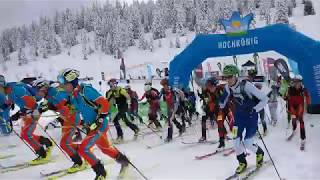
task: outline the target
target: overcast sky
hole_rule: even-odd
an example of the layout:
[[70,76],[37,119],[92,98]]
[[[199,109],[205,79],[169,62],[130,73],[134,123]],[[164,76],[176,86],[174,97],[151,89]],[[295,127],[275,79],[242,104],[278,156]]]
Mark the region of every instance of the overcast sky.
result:
[[[9,28],[15,26],[19,26],[25,24],[29,24],[33,21],[38,20],[41,15],[53,16],[56,10],[63,10],[66,8],[75,9],[79,9],[83,5],[89,4],[95,0],[0,0],[0,31],[6,28]],[[134,0],[121,0],[124,1],[131,2]],[[96,0],[101,2],[107,1],[105,0]]]

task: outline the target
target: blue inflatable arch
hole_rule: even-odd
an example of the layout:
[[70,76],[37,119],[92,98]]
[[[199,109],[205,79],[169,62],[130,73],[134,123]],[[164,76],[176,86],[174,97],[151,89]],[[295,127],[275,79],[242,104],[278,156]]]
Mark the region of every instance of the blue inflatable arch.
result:
[[213,57],[229,56],[236,55],[247,54],[256,52],[275,51],[298,63],[299,69],[301,74],[304,78],[304,85],[310,92],[313,105],[320,104],[320,61],[318,53],[320,53],[320,42],[312,39],[298,32],[283,24],[278,24],[247,31],[247,35],[239,36],[230,36],[223,34],[199,35],[194,39],[192,43],[188,46],[170,62],[170,66],[169,83],[173,86],[188,86],[191,72],[201,63],[208,58]]

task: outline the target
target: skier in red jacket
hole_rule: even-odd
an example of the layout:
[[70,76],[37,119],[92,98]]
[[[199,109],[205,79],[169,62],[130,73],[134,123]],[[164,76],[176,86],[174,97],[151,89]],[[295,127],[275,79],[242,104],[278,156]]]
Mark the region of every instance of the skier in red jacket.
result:
[[308,92],[306,88],[303,87],[302,82],[303,79],[301,75],[296,75],[293,79],[293,84],[288,90],[287,94],[287,98],[289,109],[288,107],[290,115],[291,113],[292,123],[293,128],[292,132],[288,138],[288,140],[292,139],[295,133],[295,131],[297,127],[297,121],[301,122],[300,123],[300,128],[301,146],[301,150],[304,150],[306,136],[303,117],[304,113],[305,103],[305,101],[308,106],[310,103],[310,97]]

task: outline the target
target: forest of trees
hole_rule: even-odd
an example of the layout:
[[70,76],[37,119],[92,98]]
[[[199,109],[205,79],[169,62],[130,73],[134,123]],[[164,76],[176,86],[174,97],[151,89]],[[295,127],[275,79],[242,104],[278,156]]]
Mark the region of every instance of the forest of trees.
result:
[[[37,57],[46,58],[51,55],[56,55],[62,53],[64,49],[69,56],[71,47],[78,44],[82,44],[83,59],[87,59],[87,56],[95,51],[100,51],[110,55],[114,55],[119,58],[128,47],[136,45],[141,49],[148,49],[153,48],[150,42],[157,40],[158,47],[161,47],[161,38],[166,38],[166,32],[170,31],[177,34],[177,39],[175,43],[176,47],[180,46],[179,37],[185,35],[189,30],[198,33],[212,33],[223,28],[218,23],[220,18],[226,18],[230,17],[233,11],[238,10],[244,15],[252,12],[266,22],[266,24],[279,23],[289,23],[288,17],[292,14],[292,10],[296,5],[296,0],[187,0],[150,0],[147,2],[140,2],[136,1],[131,4],[117,2],[112,4],[108,2],[102,3],[94,3],[89,6],[73,11],[69,9],[56,13],[53,17],[40,17],[38,21],[30,24],[3,30],[0,36],[0,61],[9,61],[11,52],[18,52],[18,57],[19,65],[25,64],[30,60],[36,60]],[[144,33],[152,33],[152,39],[146,39]],[[89,32],[94,34],[93,39],[89,39]],[[271,8],[276,8],[275,14],[271,14]],[[94,47],[89,46],[89,42],[94,42]]]

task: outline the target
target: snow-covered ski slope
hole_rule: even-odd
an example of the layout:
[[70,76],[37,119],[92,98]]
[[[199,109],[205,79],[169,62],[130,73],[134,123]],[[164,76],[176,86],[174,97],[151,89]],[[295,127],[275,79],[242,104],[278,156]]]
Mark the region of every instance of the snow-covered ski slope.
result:
[[[181,143],[197,141],[201,134],[200,129],[201,122],[199,121],[193,121],[193,125],[189,128],[184,136],[175,138],[171,143],[159,146],[158,143],[164,142],[159,137],[153,134],[139,137],[137,141],[130,141],[133,137],[133,132],[126,128],[125,135],[126,144],[116,145],[116,147],[126,154],[134,164],[142,170],[148,178],[155,179],[224,179],[233,173],[237,165],[235,154],[225,157],[221,153],[203,160],[195,160],[195,156],[202,155],[215,151],[217,144],[201,144],[189,145]],[[299,148],[300,144],[299,131],[297,131],[296,136],[289,142],[286,141],[287,127],[286,112],[279,112],[279,121],[276,127],[269,126],[268,134],[264,139],[270,153],[282,177],[288,179],[318,179],[320,176],[318,169],[320,165],[318,154],[320,150],[320,144],[318,137],[320,130],[319,115],[305,115],[305,123],[307,139],[306,150],[302,153]],[[0,174],[0,179],[42,179],[40,175],[40,171],[49,172],[73,165],[55,147],[53,155],[60,154],[59,160],[49,164],[3,174]],[[17,147],[8,149],[1,147],[1,155],[10,154],[16,154],[16,156],[6,160],[0,160],[0,166],[6,166],[30,160],[35,157],[30,151],[14,134],[8,137],[0,137],[1,146],[12,144],[17,144]],[[256,179],[277,179],[277,176],[272,166],[270,166],[257,174]],[[94,179],[94,173],[90,168],[89,170],[61,178],[63,179]],[[120,167],[116,162],[105,166],[111,179],[115,179]],[[218,136],[217,129],[211,129],[209,126],[208,137],[209,140],[218,140]],[[47,131],[59,142],[60,138],[60,129],[51,130]],[[128,176],[129,179],[142,179],[132,167]],[[252,152],[247,159],[249,165],[255,165],[255,156]],[[95,150],[97,156],[108,163],[109,158],[101,153],[99,150]],[[111,126],[109,136],[115,138],[116,134],[114,127]],[[40,121],[43,126],[51,119],[49,118],[42,118]],[[141,125],[140,126],[142,132],[150,132],[145,126]],[[263,145],[260,139],[256,138],[256,142],[262,147]],[[44,134],[38,126],[36,133]],[[232,146],[232,141],[227,141],[227,147]],[[282,109],[283,102],[281,100],[279,111]],[[165,139],[166,130],[161,134]],[[265,160],[270,158],[265,153]],[[150,149],[146,146],[157,146]],[[260,124],[260,132],[262,128]]]
[[[194,157],[215,151],[217,144],[211,145],[207,144],[187,145],[180,142],[192,142],[200,139],[200,121],[193,121],[193,126],[187,129],[187,133],[183,136],[175,139],[169,144],[164,145],[149,149],[147,146],[152,146],[162,142],[159,137],[153,134],[138,138],[138,141],[130,141],[133,137],[133,132],[125,127],[125,138],[129,143],[116,146],[129,157],[132,162],[149,178],[154,179],[224,179],[233,173],[237,165],[235,154],[225,157],[221,154],[216,155],[203,160],[195,160]],[[291,179],[308,179],[313,180],[320,179],[320,160],[319,156],[320,148],[319,134],[320,130],[320,116],[306,114],[305,119],[306,137],[307,135],[306,151],[300,152],[299,127],[295,136],[290,142],[286,142],[287,129],[286,110],[280,112],[284,104],[281,100],[278,110],[279,120],[277,127],[269,127],[268,135],[264,139],[267,146],[282,178]],[[71,56],[64,54],[51,57],[47,60],[40,60],[32,62],[27,66],[16,66],[18,62],[12,61],[7,64],[9,71],[5,72],[5,76],[12,81],[20,80],[27,75],[32,76],[42,75],[50,79],[55,79],[58,71],[62,68],[70,67],[79,69],[83,77],[92,76],[97,80],[101,79],[100,72],[106,72],[106,78],[119,76],[119,66],[120,62],[112,57],[97,53],[93,54],[87,61],[82,60],[81,45],[72,48]],[[187,45],[186,40],[190,43],[195,35],[190,33],[185,37],[181,38],[182,49],[169,48],[169,40],[175,41],[174,35],[169,34],[167,38],[162,40],[162,48],[157,48],[158,41],[155,41],[155,52],[142,51],[132,46],[124,55],[127,66],[131,67],[148,62],[159,67],[163,66],[164,62],[168,62]],[[8,137],[0,137],[0,155],[17,154],[13,158],[0,160],[0,165],[5,166],[32,160],[35,156],[30,151],[14,134]],[[61,154],[58,161],[45,165],[25,169],[0,175],[0,180],[13,179],[41,179],[40,171],[50,172],[73,165],[55,147],[53,155]],[[295,23],[299,31],[315,39],[320,40],[320,0],[313,0],[318,15],[303,17],[301,3],[295,10],[295,15],[289,20]],[[272,165],[266,169],[258,173],[255,179],[278,179]],[[94,173],[90,168],[89,170],[68,176],[60,179],[94,179]],[[116,162],[105,166],[110,178],[115,179],[120,168]],[[212,68],[217,69],[216,64],[217,60],[227,64],[233,62],[231,57],[209,59],[208,61],[213,63]],[[140,97],[143,91],[143,82],[132,82],[133,89],[137,89]],[[208,140],[218,140],[217,129],[209,129]],[[134,179],[143,179],[132,167],[127,178]],[[60,140],[60,129],[48,131],[58,143]],[[282,57],[278,54],[273,52],[259,53],[260,57]],[[238,56],[239,65],[250,59],[253,55]],[[247,160],[249,165],[255,165],[255,156],[252,152]],[[109,158],[96,149],[97,156],[107,162]],[[109,137],[116,137],[115,129],[111,125]],[[44,125],[52,118],[41,118],[40,123]],[[17,147],[8,149],[3,146],[16,143]],[[135,72],[145,71],[145,67],[134,69]],[[140,126],[142,132],[148,132],[144,125]],[[39,127],[35,130],[39,134],[44,134]],[[257,138],[256,142],[263,148],[262,142]],[[91,82],[99,89],[97,81]],[[103,83],[102,92],[108,87]],[[165,139],[166,131],[165,127],[162,135]],[[227,142],[228,147],[232,146],[232,142]],[[158,82],[154,82],[155,86],[159,87]],[[267,152],[264,159],[269,159]],[[15,129],[20,132],[19,125]],[[258,27],[263,23],[258,22]]]

